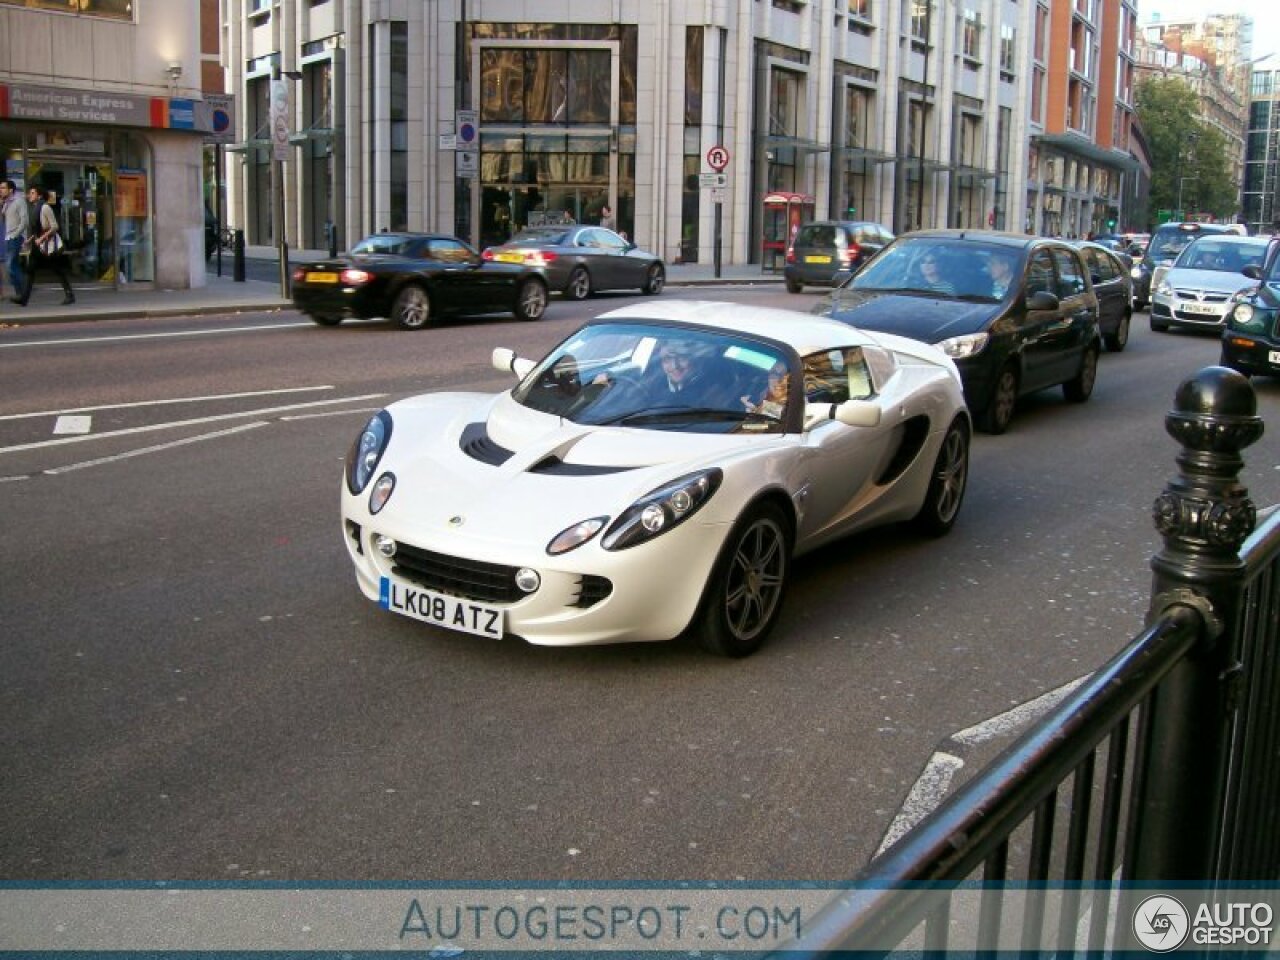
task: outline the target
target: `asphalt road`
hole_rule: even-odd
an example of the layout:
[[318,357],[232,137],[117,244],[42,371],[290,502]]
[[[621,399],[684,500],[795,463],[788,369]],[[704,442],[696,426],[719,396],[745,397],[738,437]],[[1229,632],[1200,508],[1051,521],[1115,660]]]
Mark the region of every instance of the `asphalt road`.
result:
[[[488,365],[494,345],[537,356],[589,314],[633,296],[554,304],[543,322],[468,321],[414,334],[371,323],[321,329],[290,313],[0,329],[0,757],[0,876],[7,879],[656,880],[680,879],[841,880],[870,858],[936,743],[953,733],[1087,673],[1140,629],[1157,542],[1149,506],[1173,471],[1176,448],[1161,426],[1179,382],[1218,357],[1211,337],[1151,334],[1141,314],[1126,352],[1104,355],[1093,399],[1071,406],[1054,390],[1024,402],[1007,436],[975,438],[970,492],[955,530],[938,542],[893,529],[853,539],[803,559],[774,639],[747,661],[718,660],[682,643],[557,651],[455,635],[381,612],[357,593],[342,544],[337,507],[341,460],[370,410],[426,389],[500,389],[509,381]],[[1259,506],[1280,501],[1280,455],[1271,433],[1246,453],[1245,481]],[[808,307],[818,295],[728,288],[664,293]],[[1257,382],[1260,412],[1270,420],[1280,408],[1280,382]]]

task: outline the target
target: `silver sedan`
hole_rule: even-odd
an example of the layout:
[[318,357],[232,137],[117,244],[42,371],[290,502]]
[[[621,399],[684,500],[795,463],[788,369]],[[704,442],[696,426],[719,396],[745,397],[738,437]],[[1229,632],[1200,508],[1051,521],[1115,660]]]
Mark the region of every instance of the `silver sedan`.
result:
[[665,285],[665,264],[659,255],[641,249],[612,230],[599,226],[570,224],[527,228],[502,245],[488,248],[482,252],[485,260],[519,264],[537,269],[543,276],[550,290],[561,292],[570,299],[583,300],[595,291],[618,289],[638,289],[647,294],[659,294]]

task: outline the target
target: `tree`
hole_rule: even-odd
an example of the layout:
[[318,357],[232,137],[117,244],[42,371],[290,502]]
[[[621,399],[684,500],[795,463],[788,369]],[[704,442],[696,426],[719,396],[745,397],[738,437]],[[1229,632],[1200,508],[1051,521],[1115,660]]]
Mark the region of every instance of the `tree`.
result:
[[1230,220],[1236,211],[1237,185],[1232,182],[1225,137],[1202,119],[1198,95],[1184,79],[1174,76],[1151,76],[1139,83],[1135,95],[1136,112],[1151,151],[1152,175],[1150,202],[1152,209],[1177,210],[1180,196],[1184,211],[1211,214],[1218,220]]

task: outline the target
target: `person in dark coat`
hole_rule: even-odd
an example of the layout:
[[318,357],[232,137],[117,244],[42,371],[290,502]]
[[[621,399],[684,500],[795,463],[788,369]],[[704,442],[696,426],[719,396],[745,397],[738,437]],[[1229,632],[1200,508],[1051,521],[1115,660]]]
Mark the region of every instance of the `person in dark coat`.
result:
[[[25,235],[25,248],[28,252],[23,288],[19,296],[11,298],[13,302],[23,306],[27,305],[34,285],[35,275],[40,268],[51,269],[60,281],[64,292],[63,305],[73,304],[76,299],[70,282],[69,269],[65,248],[60,245],[60,230],[56,215],[50,204],[45,201],[38,186],[34,185],[28,187],[26,196],[28,219]],[[47,254],[41,251],[51,242],[59,242],[59,250]]]

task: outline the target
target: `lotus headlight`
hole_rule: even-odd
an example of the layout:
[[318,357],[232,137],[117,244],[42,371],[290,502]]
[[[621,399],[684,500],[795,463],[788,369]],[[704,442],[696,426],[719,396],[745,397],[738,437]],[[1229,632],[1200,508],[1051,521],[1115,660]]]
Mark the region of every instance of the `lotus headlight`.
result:
[[546,549],[548,554],[555,556],[568,552],[582,545],[595,537],[608,521],[608,517],[597,517],[580,522],[558,534],[548,545]]
[[700,509],[711,498],[722,482],[723,472],[716,467],[680,478],[651,492],[628,507],[610,527],[602,542],[605,549],[622,550],[650,540],[677,526]]
[[352,446],[347,456],[345,470],[348,489],[353,494],[360,494],[369,483],[388,444],[392,433],[392,418],[386,410],[381,410],[370,419]]
[[939,342],[936,346],[953,360],[966,358],[977,354],[983,350],[989,341],[989,334],[982,332],[953,337]]

